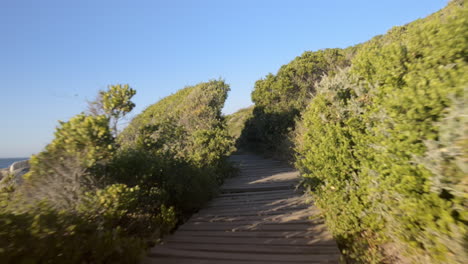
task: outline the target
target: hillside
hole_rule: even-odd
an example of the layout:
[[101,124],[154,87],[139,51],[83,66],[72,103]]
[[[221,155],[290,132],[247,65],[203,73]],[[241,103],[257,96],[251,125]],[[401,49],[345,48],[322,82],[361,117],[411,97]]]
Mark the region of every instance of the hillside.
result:
[[240,136],[244,128],[246,120],[247,120],[252,117],[253,106],[250,107],[241,109],[234,113],[226,116],[226,119],[227,129],[229,133],[235,140],[239,139]]

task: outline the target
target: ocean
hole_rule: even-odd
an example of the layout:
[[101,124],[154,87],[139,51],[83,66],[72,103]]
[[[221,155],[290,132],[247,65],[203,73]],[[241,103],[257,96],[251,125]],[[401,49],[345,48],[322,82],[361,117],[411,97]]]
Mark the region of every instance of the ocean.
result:
[[0,168],[7,168],[12,164],[17,161],[20,161],[30,159],[26,157],[21,157],[19,158],[0,158]]

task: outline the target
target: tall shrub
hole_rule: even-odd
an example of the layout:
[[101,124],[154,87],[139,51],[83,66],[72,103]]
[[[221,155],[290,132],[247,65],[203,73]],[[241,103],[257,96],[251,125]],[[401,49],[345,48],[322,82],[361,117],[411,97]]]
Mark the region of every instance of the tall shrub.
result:
[[289,63],[281,67],[276,75],[269,74],[263,79],[258,80],[255,85],[252,95],[252,100],[255,104],[253,111],[253,116],[247,120],[245,127],[239,140],[244,146],[256,151],[266,153],[276,153],[278,157],[287,159],[290,158],[290,150],[291,144],[289,141],[288,136],[294,129],[295,120],[305,108],[307,104],[314,95],[316,91],[316,83],[326,74],[333,75],[337,69],[349,65],[349,60],[348,55],[352,54],[351,50],[331,49],[327,49],[314,52],[306,52]]
[[466,138],[461,131],[465,130],[466,122],[461,105],[466,104],[468,32],[467,9],[462,1],[453,1],[444,9],[426,18],[401,27],[395,27],[385,35],[377,37],[362,45],[352,63],[351,69],[348,73],[324,79],[319,86],[319,93],[311,102],[303,116],[304,133],[299,137],[297,164],[315,195],[334,234],[348,245],[348,256],[363,262],[381,262],[406,261],[420,263],[462,263],[466,260],[467,198],[463,192],[466,188],[466,167],[461,162],[466,155],[465,146]]

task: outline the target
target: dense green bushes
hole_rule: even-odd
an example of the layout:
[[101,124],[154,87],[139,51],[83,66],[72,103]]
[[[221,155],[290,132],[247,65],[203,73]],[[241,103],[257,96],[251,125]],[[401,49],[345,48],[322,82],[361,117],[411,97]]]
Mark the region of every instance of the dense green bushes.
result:
[[[149,148],[161,154],[182,158],[200,167],[207,166],[217,163],[230,151],[232,140],[225,129],[225,122],[221,114],[222,109],[230,87],[223,80],[214,80],[185,88],[174,94],[149,107],[136,117],[122,133],[119,138],[119,143],[126,147],[135,148]],[[213,151],[217,154],[211,158]]]
[[297,159],[296,163],[302,172],[306,183],[312,188],[316,202],[323,210],[327,223],[337,238],[347,246],[347,256],[361,262],[463,263],[466,259],[467,227],[467,141],[466,96],[468,80],[468,62],[466,53],[468,49],[468,13],[466,7],[461,7],[461,1],[454,1],[445,9],[425,19],[416,21],[403,27],[395,27],[385,35],[377,37],[362,45],[352,62],[351,69],[323,79],[317,87],[317,93],[303,114],[301,134],[296,140]]
[[3,208],[0,212],[0,260],[5,263],[136,263],[142,256],[142,249],[147,248],[147,242],[143,238],[169,231],[174,226],[175,218],[173,210],[162,207],[160,214],[146,215],[141,213],[137,199],[138,188],[129,188],[123,185],[111,185],[104,189],[88,193],[83,198],[83,202],[74,210],[56,210],[45,201],[38,202],[19,208]]
[[467,71],[468,27],[466,1],[451,1],[446,8],[428,17],[400,27],[394,27],[386,34],[359,45],[342,50],[336,49],[305,53],[280,69],[276,75],[270,74],[255,84],[252,99],[255,103],[252,117],[247,120],[239,142],[252,149],[281,158],[294,159],[303,176],[304,182],[313,192],[316,202],[322,209],[328,225],[345,250],[348,258],[360,262],[463,263],[468,257],[465,251],[467,243],[467,144],[466,96],[468,81]]
[[[122,183],[127,183],[128,175],[132,175],[131,181],[142,178],[143,181],[162,185],[164,190],[171,191],[171,204],[178,208],[183,209],[179,213],[183,214],[200,207],[206,200],[212,196],[217,185],[223,181],[222,177],[231,172],[230,167],[227,163],[226,156],[233,150],[233,140],[228,134],[221,110],[227,97],[229,87],[223,80],[214,80],[185,88],[174,94],[149,107],[133,120],[119,137],[119,143],[123,146],[118,155],[134,155],[134,153],[148,157],[155,157],[159,162],[151,162],[147,164],[159,164],[161,173],[157,170],[151,170],[135,172],[134,167],[143,167],[138,160],[136,164],[130,164],[121,168],[117,174]],[[154,179],[148,182],[147,178]],[[123,168],[131,170],[126,172]]]
[[117,121],[135,106],[130,100],[136,92],[127,85],[110,86],[108,91],[101,91],[96,102],[91,102],[89,113],[77,115],[67,122],[61,122],[54,139],[42,152],[31,159],[31,169],[22,185],[16,186],[12,179],[4,181],[0,189],[0,263],[135,263],[144,255],[144,250],[209,199],[216,192],[216,188],[231,169],[225,158],[233,148],[233,141],[226,131],[221,112],[229,87],[222,81],[212,81],[186,88],[147,108],[141,115],[137,116],[121,134],[117,133]]
[[288,135],[294,128],[295,120],[303,110],[316,91],[316,84],[325,74],[334,75],[337,69],[349,65],[349,58],[352,57],[353,49],[342,50],[340,49],[328,49],[315,52],[306,52],[289,63],[281,67],[276,75],[270,74],[255,83],[255,87],[252,93],[252,100],[255,104],[253,111],[253,117],[249,119],[246,123],[239,142],[245,147],[255,151],[272,154],[285,158],[290,158],[291,143],[289,141]]

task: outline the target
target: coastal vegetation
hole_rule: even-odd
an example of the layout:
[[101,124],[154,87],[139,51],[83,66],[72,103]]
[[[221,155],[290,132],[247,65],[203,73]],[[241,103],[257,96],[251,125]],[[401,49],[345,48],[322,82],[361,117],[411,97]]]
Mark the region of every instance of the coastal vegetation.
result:
[[466,263],[468,239],[468,120],[467,116],[468,68],[468,9],[466,0],[453,0],[443,9],[423,19],[390,29],[387,33],[352,47],[307,51],[279,69],[276,74],[269,74],[256,82],[251,97],[255,105],[224,117],[222,110],[230,88],[224,80],[213,80],[186,87],[148,107],[119,132],[119,123],[135,106],[131,100],[136,91],[127,85],[111,85],[107,90],[99,92],[96,100],[89,103],[89,109],[65,122],[60,122],[52,142],[40,153],[30,159],[31,168],[19,185],[11,174],[0,184],[0,263],[136,263],[152,245],[199,209],[217,193],[217,187],[235,171],[226,159],[235,149],[251,151],[291,162],[301,173],[301,184],[313,198],[349,263]]
[[349,260],[361,263],[463,263],[468,257],[466,253],[467,233],[467,163],[468,126],[466,113],[468,81],[468,13],[465,1],[452,1],[441,11],[406,25],[392,28],[387,34],[376,37],[365,43],[344,50],[332,49],[305,53],[280,69],[276,75],[270,74],[256,83],[252,96],[255,105],[253,117],[247,121],[242,141],[253,150],[293,161],[302,174],[303,184],[310,189],[316,203],[322,210],[327,223]]
[[[226,119],[227,129],[229,134],[233,139],[237,141],[240,137],[245,127],[246,121],[251,118],[252,118],[253,112],[253,106],[249,106],[251,107],[244,108],[239,110],[234,113],[227,116],[226,115]],[[243,145],[242,143],[238,143],[237,146]]]
[[134,119],[120,134],[117,130],[118,120],[132,110],[134,104],[130,101],[135,91],[127,85],[113,85],[106,91],[101,91],[96,101],[90,103],[90,111],[78,115],[65,122],[60,122],[53,141],[40,153],[31,158],[31,168],[22,185],[15,185],[13,179],[0,187],[0,262],[5,263],[136,263],[143,255],[145,250],[201,206],[214,195],[223,178],[233,172],[225,158],[233,148],[233,141],[227,133],[221,111],[230,87],[222,80],[215,80],[187,87],[149,107]]

